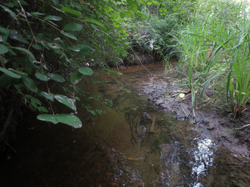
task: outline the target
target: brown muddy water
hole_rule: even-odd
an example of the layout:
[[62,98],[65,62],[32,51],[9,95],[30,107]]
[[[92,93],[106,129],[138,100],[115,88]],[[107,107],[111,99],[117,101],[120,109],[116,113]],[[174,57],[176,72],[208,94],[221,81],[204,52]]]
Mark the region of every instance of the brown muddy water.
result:
[[[103,110],[105,114],[93,116],[81,107],[81,103],[78,103],[78,115],[83,123],[83,127],[77,130],[62,124],[54,125],[35,120],[35,116],[27,121],[28,130],[21,130],[17,138],[18,141],[10,145],[17,151],[8,154],[6,159],[2,160],[0,164],[0,187],[110,187],[126,186],[133,187],[141,186],[156,187],[195,187],[230,186],[244,186],[248,183],[243,176],[249,174],[241,169],[246,166],[224,148],[215,144],[206,131],[200,134],[194,131],[192,125],[185,121],[177,121],[173,116],[156,108],[147,101],[147,97],[138,92],[141,85],[148,82],[157,81],[164,72],[163,64],[147,65],[152,75],[141,66],[129,67],[120,71],[124,74],[120,80],[125,82],[122,86],[110,77],[106,77],[107,84],[96,86],[100,95],[113,101],[113,105],[110,109],[102,106],[97,102],[93,104]],[[130,94],[123,91],[124,87],[132,91]],[[237,161],[228,163],[229,159]]]

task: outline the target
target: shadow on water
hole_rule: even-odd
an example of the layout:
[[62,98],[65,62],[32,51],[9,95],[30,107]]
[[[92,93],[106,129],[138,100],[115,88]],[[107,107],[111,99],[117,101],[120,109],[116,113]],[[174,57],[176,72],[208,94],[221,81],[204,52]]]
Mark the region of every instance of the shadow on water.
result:
[[[0,177],[0,186],[7,187],[17,186],[34,187],[46,186],[59,187],[80,187],[137,186],[170,186],[196,187],[217,186],[233,186],[230,177],[230,168],[225,161],[229,155],[222,149],[214,145],[212,140],[205,135],[199,136],[192,130],[192,126],[185,121],[176,121],[172,115],[159,110],[147,102],[146,96],[140,95],[137,90],[143,82],[153,81],[160,74],[164,72],[160,64],[148,67],[153,74],[153,78],[149,76],[148,72],[140,68],[126,69],[123,78],[132,91],[130,94],[123,91],[123,87],[118,85],[112,78],[106,76],[107,84],[97,87],[102,96],[113,100],[114,105],[110,109],[100,106],[104,112],[104,115],[92,116],[79,106],[78,115],[83,122],[83,127],[79,130],[63,125],[55,125],[38,122],[34,118],[27,122],[29,129],[19,133],[18,141],[13,146],[17,152],[11,159],[1,162]],[[100,103],[93,103],[96,107]]]

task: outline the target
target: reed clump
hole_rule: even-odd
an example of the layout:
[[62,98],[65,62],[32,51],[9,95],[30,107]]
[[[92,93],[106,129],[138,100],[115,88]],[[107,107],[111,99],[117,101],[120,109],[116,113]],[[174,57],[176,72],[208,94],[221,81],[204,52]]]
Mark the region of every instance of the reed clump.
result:
[[217,1],[213,0],[203,1],[198,0],[196,4],[199,8],[189,15],[189,17],[180,27],[176,33],[172,34],[172,38],[175,42],[175,53],[179,54],[179,65],[178,72],[185,76],[185,80],[183,84],[187,86],[191,89],[192,95],[193,114],[195,115],[194,109],[201,99],[207,87],[214,87],[215,93],[213,97],[218,97],[223,98],[228,101],[228,107],[231,111],[234,117],[241,115],[245,108],[246,103],[250,98],[250,55],[250,20],[247,14],[247,4],[239,3],[231,1]]

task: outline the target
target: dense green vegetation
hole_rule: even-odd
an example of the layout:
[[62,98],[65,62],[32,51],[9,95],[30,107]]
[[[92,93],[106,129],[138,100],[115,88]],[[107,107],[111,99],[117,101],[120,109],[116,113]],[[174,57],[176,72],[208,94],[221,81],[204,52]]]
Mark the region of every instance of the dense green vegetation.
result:
[[[208,86],[215,87],[215,97],[219,97],[229,101],[229,105],[234,117],[241,114],[250,95],[250,68],[249,21],[245,9],[245,5],[223,0],[219,1],[211,0],[204,1],[198,0],[181,0],[177,1],[151,0],[94,0],[76,1],[68,0],[38,1],[34,2],[30,0],[3,0],[0,4],[0,60],[1,64],[0,69],[0,119],[3,125],[0,135],[1,142],[9,126],[17,116],[21,116],[20,106],[27,105],[31,110],[40,112],[37,119],[54,123],[60,122],[75,127],[81,127],[82,123],[76,115],[77,109],[75,104],[76,100],[81,100],[82,106],[94,115],[102,112],[88,104],[89,100],[94,99],[111,106],[113,102],[90,93],[76,84],[81,80],[103,84],[105,81],[98,81],[91,78],[94,72],[101,69],[110,74],[120,75],[119,73],[111,69],[110,66],[122,64],[125,58],[135,59],[137,54],[148,54],[158,60],[164,61],[168,69],[170,60],[179,60],[178,72],[181,76],[183,86],[191,89],[194,116],[194,107],[202,97],[204,92]],[[60,114],[53,110],[53,104],[56,100],[72,110],[75,114]],[[51,88],[55,85],[64,89],[65,95],[52,93]],[[64,87],[66,81],[70,86]],[[78,93],[82,98],[77,97]]]
[[192,92],[193,114],[195,115],[194,111],[194,107],[202,97],[204,92],[208,86],[214,88],[215,93],[214,98],[218,97],[223,101],[229,101],[228,104],[234,117],[233,118],[240,115],[244,109],[245,105],[250,97],[250,87],[249,83],[250,79],[249,42],[249,26],[250,22],[247,16],[245,5],[230,1],[211,1],[198,1],[199,8],[190,15],[188,22],[184,22],[184,26],[175,34],[173,34],[179,56],[179,71],[186,79],[186,85],[190,88]]
[[[132,19],[136,19],[140,20],[147,19],[147,15],[142,10],[151,6],[162,7],[160,10],[165,11],[164,2],[157,1],[131,0],[93,0],[81,1],[63,0],[44,1],[18,0],[3,0],[0,4],[0,60],[1,64],[0,71],[0,99],[1,103],[0,114],[1,125],[0,142],[11,128],[11,124],[16,123],[18,117],[22,118],[22,106],[26,105],[33,111],[39,112],[38,119],[56,124],[60,122],[77,128],[82,126],[82,123],[76,115],[77,111],[75,102],[81,100],[81,105],[94,115],[103,111],[93,108],[87,102],[92,99],[99,100],[108,106],[112,105],[112,101],[107,100],[97,95],[93,95],[86,89],[78,86],[77,83],[81,80],[103,84],[103,81],[97,80],[91,78],[94,72],[101,68],[108,74],[121,74],[109,68],[109,65],[120,63],[127,54],[128,45],[126,40],[129,35],[121,25],[122,22],[127,23]],[[61,103],[73,111],[73,113],[59,114],[54,105],[55,101]],[[65,94],[51,93],[54,86],[53,93],[58,89],[63,88]]]

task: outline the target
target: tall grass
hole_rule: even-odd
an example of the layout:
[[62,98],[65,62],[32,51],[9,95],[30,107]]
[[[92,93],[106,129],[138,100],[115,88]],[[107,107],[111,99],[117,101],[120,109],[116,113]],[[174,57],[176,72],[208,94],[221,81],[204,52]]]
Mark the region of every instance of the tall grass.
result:
[[246,103],[250,97],[250,63],[249,59],[250,49],[250,21],[245,10],[245,6],[229,1],[219,1],[209,0],[207,1],[198,1],[199,8],[188,21],[184,23],[186,25],[184,29],[181,27],[175,36],[173,35],[174,39],[177,43],[176,47],[180,55],[179,70],[186,78],[187,84],[191,90],[192,96],[193,113],[195,116],[194,108],[198,92],[201,98],[208,85],[217,86],[217,92],[222,94],[229,102],[230,107],[234,117],[241,114],[244,109]]

